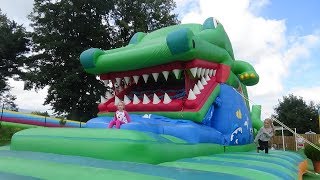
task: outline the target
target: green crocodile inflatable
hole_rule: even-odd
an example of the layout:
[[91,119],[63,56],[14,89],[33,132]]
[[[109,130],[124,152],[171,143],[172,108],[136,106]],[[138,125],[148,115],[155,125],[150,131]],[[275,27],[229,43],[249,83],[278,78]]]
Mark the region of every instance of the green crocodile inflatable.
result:
[[[104,51],[94,48],[83,52],[80,57],[81,64],[88,73],[99,75],[101,79],[107,83],[112,82],[115,87],[120,87],[120,92],[115,89],[114,97],[109,96],[110,99],[99,106],[100,112],[102,114],[115,111],[114,102],[118,100],[125,100],[127,110],[145,114],[146,113],[157,114],[176,119],[177,118],[189,119],[198,122],[202,121],[209,108],[219,93],[219,84],[224,83],[238,90],[244,97],[248,98],[246,87],[257,84],[260,78],[252,66],[248,63],[240,60],[235,60],[231,44],[229,39],[221,23],[213,18],[208,18],[202,25],[198,24],[185,24],[172,26],[160,29],[150,33],[145,33],[139,32],[134,35],[127,46],[120,48]],[[145,89],[131,88],[133,84],[153,86],[156,89],[146,89],[148,92],[144,94],[138,94]],[[181,90],[182,88],[185,93],[179,96],[170,90],[176,90]],[[160,93],[157,88],[162,87],[164,83],[164,90]],[[152,103],[143,103],[143,99],[146,102],[152,101]],[[135,89],[137,94],[132,93]],[[208,87],[203,85],[209,83]]]
[[[249,63],[235,59],[230,41],[221,23],[213,18],[209,18],[202,24],[186,24],[171,26],[148,33],[139,32],[134,35],[127,46],[105,51],[94,48],[84,51],[80,56],[80,60],[86,72],[98,75],[105,85],[114,89],[102,97],[99,107],[99,116],[88,121],[84,128],[37,128],[20,131],[13,136],[9,149],[0,149],[0,179],[106,179],[110,178],[131,179],[257,179],[301,179],[307,165],[304,158],[293,152],[272,151],[268,154],[257,154],[253,142],[254,130],[261,127],[260,106],[254,106],[250,109],[246,87],[258,84],[259,76]],[[116,106],[122,100],[133,121],[122,125],[119,129],[107,129],[108,124],[113,118]]]

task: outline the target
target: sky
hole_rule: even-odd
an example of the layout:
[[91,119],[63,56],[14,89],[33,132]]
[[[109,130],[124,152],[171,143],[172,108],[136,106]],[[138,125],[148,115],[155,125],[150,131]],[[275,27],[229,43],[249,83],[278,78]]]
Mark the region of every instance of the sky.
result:
[[[306,1],[298,0],[175,0],[177,7],[174,12],[179,14],[179,20],[183,23],[198,23],[202,24],[207,17],[214,17],[222,23],[231,41],[234,50],[235,58],[239,60],[245,60],[253,65],[260,77],[260,81],[256,86],[248,87],[249,93],[249,98],[252,104],[262,105],[262,118],[266,118],[272,114],[274,108],[284,96],[291,94],[302,97],[306,102],[313,101],[320,104],[320,82],[318,79],[320,72],[318,68],[320,64],[318,57],[320,57],[320,11],[316,8],[320,7],[320,1],[316,0],[310,0]],[[16,102],[20,108],[41,111],[49,110],[51,106],[43,106],[44,99],[46,96],[46,88],[37,92],[23,90],[23,82],[19,82],[10,80],[11,87],[13,85],[12,94],[17,96]],[[0,0],[0,8],[8,17],[25,26],[30,30],[29,21],[26,16],[32,11],[33,0]]]

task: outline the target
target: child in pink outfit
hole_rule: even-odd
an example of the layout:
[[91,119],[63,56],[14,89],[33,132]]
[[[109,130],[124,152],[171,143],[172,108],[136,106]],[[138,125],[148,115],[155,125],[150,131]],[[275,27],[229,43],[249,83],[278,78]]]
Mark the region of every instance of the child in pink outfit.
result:
[[128,112],[124,110],[125,105],[124,104],[123,102],[119,102],[117,106],[118,108],[118,109],[115,114],[114,118],[109,124],[108,128],[112,128],[115,125],[118,130],[122,124],[125,124],[131,122],[130,116],[129,116]]

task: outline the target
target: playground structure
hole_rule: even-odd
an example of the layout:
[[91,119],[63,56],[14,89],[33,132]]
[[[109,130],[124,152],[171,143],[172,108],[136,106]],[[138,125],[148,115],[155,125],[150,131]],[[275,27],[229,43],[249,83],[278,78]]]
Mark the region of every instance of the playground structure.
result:
[[[90,120],[82,128],[33,128],[21,131],[14,135],[9,150],[0,150],[0,177],[63,179],[69,178],[90,179],[114,178],[125,179],[160,179],[164,178],[183,179],[207,179],[211,178],[242,179],[301,179],[306,170],[307,164],[305,159],[299,155],[291,152],[273,151],[268,154],[257,154],[253,143],[254,133],[263,125],[260,118],[261,106],[249,106],[247,87],[258,83],[260,77],[249,63],[235,59],[230,41],[221,23],[213,18],[209,18],[202,24],[185,24],[166,27],[147,34],[140,32],[136,33],[125,47],[105,51],[94,48],[84,51],[80,56],[81,63],[86,72],[98,75],[106,86],[112,85],[114,91],[101,98],[98,117]],[[131,123],[122,125],[120,130],[106,128],[116,110],[116,106],[119,101],[124,101],[132,119]],[[77,127],[72,121],[65,124]],[[37,118],[28,117],[33,123]],[[37,172],[28,170],[37,168]],[[8,113],[5,117],[9,120]]]

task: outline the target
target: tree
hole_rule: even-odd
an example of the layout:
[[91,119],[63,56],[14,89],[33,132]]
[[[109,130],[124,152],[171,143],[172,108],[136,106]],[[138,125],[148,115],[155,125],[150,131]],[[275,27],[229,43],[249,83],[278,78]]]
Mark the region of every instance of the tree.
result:
[[316,105],[312,102],[308,105],[303,99],[302,97],[297,97],[291,94],[283,97],[283,101],[279,101],[279,103],[275,108],[275,114],[272,116],[277,119],[291,128],[297,128],[297,133],[304,134],[304,133],[309,131],[310,130],[314,132],[318,132],[319,134],[319,127],[318,114],[317,110],[319,106],[320,105]]
[[18,107],[17,106],[14,102],[16,99],[16,97],[12,95],[11,95],[9,91],[4,91],[6,92],[1,93],[0,98],[1,108],[4,109],[14,111],[18,111]]
[[20,74],[19,68],[22,64],[24,58],[23,54],[29,51],[28,50],[29,41],[27,37],[27,34],[24,28],[13,21],[11,21],[5,16],[7,15],[2,14],[0,9],[0,103],[5,105],[7,107],[12,110],[18,109],[14,103],[15,97],[9,93],[10,87],[7,82],[8,78],[16,74]]
[[85,73],[80,64],[79,57],[81,52],[91,47],[103,47],[110,48],[110,27],[107,21],[109,12],[112,4],[107,0],[88,1],[86,0],[69,0],[53,1],[35,0],[34,4],[34,8],[30,18],[33,22],[32,26],[34,30],[32,34],[33,45],[33,49],[36,54],[29,58],[28,67],[28,72],[24,75],[26,89],[36,88],[37,89],[49,86],[48,93],[44,104],[51,104],[56,114],[68,113],[70,119],[85,120],[93,116],[97,113],[96,101],[99,99],[100,95],[104,94],[106,90],[101,82],[98,81],[95,76]]
[[[123,37],[127,37],[133,35],[133,30],[122,31],[119,25],[117,17],[124,17],[135,16],[132,13],[127,15],[125,10],[116,14],[119,1],[101,0],[92,1],[84,0],[63,0],[59,1],[43,0],[35,0],[33,12],[30,16],[34,30],[32,34],[34,55],[30,57],[27,63],[28,71],[24,76],[26,89],[49,87],[48,94],[44,103],[52,105],[54,111],[58,114],[68,114],[67,119],[83,120],[87,120],[95,116],[98,110],[96,102],[100,100],[100,96],[105,94],[108,89],[93,75],[85,73],[79,61],[79,56],[83,51],[92,47],[97,47],[105,49],[109,49],[117,47],[123,44],[114,43]],[[136,24],[134,30],[139,29],[140,24],[133,22],[138,20],[153,27],[150,18],[146,19],[140,19],[137,17],[132,21],[127,23]],[[156,8],[152,6],[153,2],[149,1],[147,11],[156,11],[159,7]],[[132,1],[120,1],[130,5]],[[168,23],[173,22],[168,20]],[[163,11],[158,13],[164,13]]]
[[171,25],[178,24],[177,15],[171,13],[176,6],[173,0],[119,0],[115,2],[114,9],[111,14],[111,16],[115,23],[116,29],[120,29],[116,33],[116,42],[118,46],[122,46],[127,44],[134,33],[139,32],[148,32],[164,27]]

